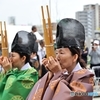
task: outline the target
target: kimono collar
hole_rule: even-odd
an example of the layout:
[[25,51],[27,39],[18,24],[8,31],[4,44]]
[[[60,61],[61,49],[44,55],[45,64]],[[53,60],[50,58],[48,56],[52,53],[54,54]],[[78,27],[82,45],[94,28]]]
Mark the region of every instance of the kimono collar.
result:
[[32,67],[29,65],[31,64],[27,63],[20,69],[22,70],[26,70]]
[[78,62],[74,69],[71,71],[73,72],[77,71],[81,69],[82,69],[82,68],[79,63],[80,62]]
[[[79,63],[79,61],[76,66],[74,68],[71,73],[79,70],[82,69],[82,68]],[[64,71],[64,74],[68,74],[67,70],[65,73]]]

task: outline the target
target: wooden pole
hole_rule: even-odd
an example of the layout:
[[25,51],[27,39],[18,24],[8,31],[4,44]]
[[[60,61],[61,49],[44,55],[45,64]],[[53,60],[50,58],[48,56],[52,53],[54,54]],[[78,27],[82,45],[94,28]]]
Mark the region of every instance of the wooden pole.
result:
[[2,22],[0,22],[0,29],[1,37],[2,49],[2,56],[4,56],[8,57],[8,47],[7,34],[6,27],[6,23],[4,21],[4,34],[3,31],[2,26]]
[[46,50],[47,59],[50,55],[51,56],[55,57],[54,45],[53,40],[52,28],[51,21],[50,17],[49,12],[48,6],[46,6],[47,13],[48,17],[48,25],[46,25],[46,21],[44,17],[44,13],[43,6],[41,6],[42,16],[43,23],[44,35],[43,33],[44,39]]

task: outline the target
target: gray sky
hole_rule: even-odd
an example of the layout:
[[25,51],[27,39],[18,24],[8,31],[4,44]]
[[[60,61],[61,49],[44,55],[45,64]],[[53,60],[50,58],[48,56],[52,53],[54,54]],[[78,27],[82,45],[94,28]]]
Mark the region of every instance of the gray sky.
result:
[[8,18],[11,16],[15,16],[16,20],[16,24],[18,24],[19,26],[19,24],[23,25],[32,24],[36,25],[38,24],[42,24],[41,5],[42,6],[49,5],[51,10],[51,16],[52,22],[54,22],[59,19],[61,19],[67,17],[75,18],[75,12],[80,11],[84,10],[83,9],[83,6],[89,4],[96,4],[96,3],[100,4],[100,0],[0,0],[0,19],[1,21],[5,21],[8,22]]

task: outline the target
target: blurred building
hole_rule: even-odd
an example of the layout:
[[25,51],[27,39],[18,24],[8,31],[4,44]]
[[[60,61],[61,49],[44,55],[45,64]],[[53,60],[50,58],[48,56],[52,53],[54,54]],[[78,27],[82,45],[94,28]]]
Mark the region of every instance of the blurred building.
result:
[[8,19],[8,24],[11,25],[15,25],[16,24],[15,21],[15,17],[14,16],[10,16]]
[[98,4],[92,5],[94,4],[90,4],[88,5],[84,5],[84,7],[83,11],[80,11],[76,12],[76,19],[78,20],[84,25],[86,34],[85,37],[86,37],[86,41],[89,42],[89,40],[96,38],[95,37],[95,29],[96,31],[99,27],[100,29],[100,5]]
[[[43,36],[43,31],[44,33],[43,26],[44,25],[40,25],[40,27],[38,24],[37,28],[38,32]],[[51,23],[52,27],[52,33],[55,34],[56,33],[56,29],[57,23]],[[47,26],[48,28],[48,23]]]
[[96,39],[100,40],[100,30],[95,30],[95,39]]

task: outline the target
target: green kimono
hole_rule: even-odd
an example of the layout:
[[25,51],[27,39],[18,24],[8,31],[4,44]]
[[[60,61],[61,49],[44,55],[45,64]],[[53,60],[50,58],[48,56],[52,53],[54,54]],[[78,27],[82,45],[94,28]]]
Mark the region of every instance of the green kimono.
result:
[[3,73],[0,73],[0,100],[25,100],[27,96],[36,82],[37,82],[38,78],[38,74],[36,70],[34,68],[30,68],[26,70],[21,70],[19,71],[18,69],[14,69],[9,71],[4,75]]

